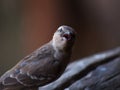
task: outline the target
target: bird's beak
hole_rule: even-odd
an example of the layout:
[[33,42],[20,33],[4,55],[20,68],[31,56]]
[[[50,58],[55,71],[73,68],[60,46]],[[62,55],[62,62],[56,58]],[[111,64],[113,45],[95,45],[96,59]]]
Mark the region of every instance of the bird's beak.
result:
[[63,38],[64,36],[67,40],[71,40],[72,38],[72,36],[70,32],[66,32],[63,34]]

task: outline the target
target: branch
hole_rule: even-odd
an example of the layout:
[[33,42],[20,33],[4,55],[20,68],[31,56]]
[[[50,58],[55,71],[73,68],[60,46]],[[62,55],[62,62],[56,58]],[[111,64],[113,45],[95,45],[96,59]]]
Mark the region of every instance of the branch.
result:
[[113,50],[111,50],[104,52],[100,53],[84,58],[74,62],[68,65],[68,66],[63,74],[60,78],[53,82],[45,86],[39,88],[39,90],[62,90],[68,87],[77,80],[81,79],[83,77],[89,72],[93,69],[90,68],[94,66],[100,66],[98,65],[104,62],[110,61],[112,57],[113,58],[116,57],[120,55],[120,47],[117,48]]

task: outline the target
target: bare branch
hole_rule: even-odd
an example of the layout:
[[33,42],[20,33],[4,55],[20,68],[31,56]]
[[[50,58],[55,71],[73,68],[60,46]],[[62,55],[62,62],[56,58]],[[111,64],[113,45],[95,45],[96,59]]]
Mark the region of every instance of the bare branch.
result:
[[45,86],[39,88],[39,90],[62,90],[66,88],[77,80],[78,80],[84,76],[85,74],[89,72],[88,70],[87,72],[85,71],[89,69],[87,68],[97,65],[98,67],[99,63],[105,62],[111,60],[110,58],[112,58],[116,57],[120,55],[120,47],[118,47],[118,48],[104,52],[93,55],[79,60],[72,63],[68,65],[68,66],[63,74],[60,78],[53,82]]

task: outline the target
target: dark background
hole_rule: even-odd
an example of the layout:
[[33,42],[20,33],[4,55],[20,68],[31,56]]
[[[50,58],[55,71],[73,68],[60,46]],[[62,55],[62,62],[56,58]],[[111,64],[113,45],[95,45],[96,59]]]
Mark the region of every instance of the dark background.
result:
[[53,34],[60,25],[68,25],[74,28],[77,32],[77,38],[73,52],[72,59],[71,61],[99,52],[109,49],[114,48],[120,45],[120,1],[118,0],[0,0],[0,75],[13,66],[21,59],[25,56],[30,53],[37,48],[50,40],[51,40]]

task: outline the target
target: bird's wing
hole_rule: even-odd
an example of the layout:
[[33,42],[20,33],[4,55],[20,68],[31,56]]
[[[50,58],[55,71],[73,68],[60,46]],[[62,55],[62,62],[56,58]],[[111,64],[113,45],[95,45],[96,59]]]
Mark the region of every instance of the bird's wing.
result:
[[[47,68],[49,67],[49,63],[51,63],[51,59],[53,59],[50,54],[52,52],[49,49],[51,48],[47,46],[47,47],[44,48],[36,51],[30,55],[25,58],[21,61],[13,68],[9,71],[4,74],[0,79],[0,83],[1,81],[3,85],[6,86],[28,86],[28,87],[32,86],[43,85],[51,81],[55,76],[47,74]],[[39,53],[39,54],[37,53],[38,51]]]

